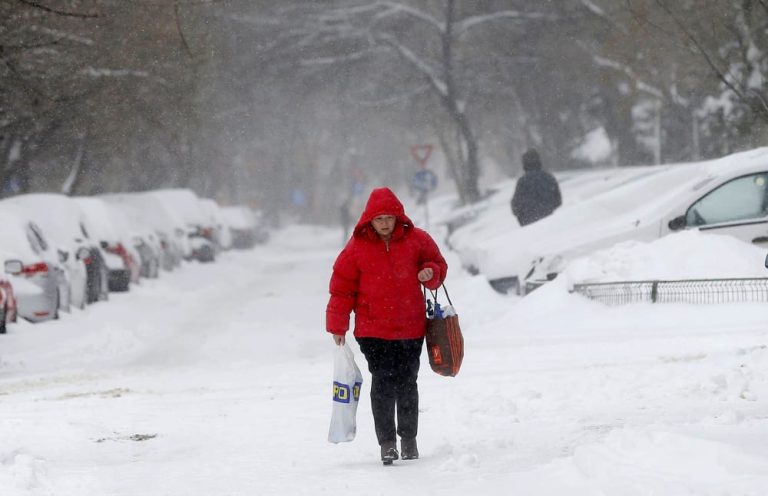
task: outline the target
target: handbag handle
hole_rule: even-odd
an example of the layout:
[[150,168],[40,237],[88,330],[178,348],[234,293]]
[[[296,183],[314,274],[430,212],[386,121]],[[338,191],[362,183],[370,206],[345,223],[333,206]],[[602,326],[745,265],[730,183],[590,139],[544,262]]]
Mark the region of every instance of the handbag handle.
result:
[[[444,292],[449,305],[453,306],[445,285],[446,284],[441,284],[441,286]],[[436,289],[438,290],[429,290],[435,302],[437,302],[438,298],[438,293],[440,288]],[[427,288],[423,286],[424,292],[424,297],[426,303],[427,298],[426,294]]]

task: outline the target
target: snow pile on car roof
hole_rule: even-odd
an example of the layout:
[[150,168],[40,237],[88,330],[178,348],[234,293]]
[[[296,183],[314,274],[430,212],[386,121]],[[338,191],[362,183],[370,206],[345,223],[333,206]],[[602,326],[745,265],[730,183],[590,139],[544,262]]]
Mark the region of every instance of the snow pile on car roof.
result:
[[730,236],[708,234],[693,230],[669,235],[649,243],[634,241],[624,242],[573,261],[560,276],[570,284],[578,283],[653,280],[673,280],[768,277],[768,270],[764,268],[765,250]]

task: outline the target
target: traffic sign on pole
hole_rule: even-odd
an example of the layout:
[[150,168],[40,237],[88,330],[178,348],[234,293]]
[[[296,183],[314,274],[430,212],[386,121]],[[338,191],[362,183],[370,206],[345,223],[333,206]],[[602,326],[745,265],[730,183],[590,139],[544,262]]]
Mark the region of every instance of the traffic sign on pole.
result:
[[425,167],[425,166],[431,155],[433,149],[433,145],[429,144],[423,144],[419,145],[413,145],[409,148],[412,155],[417,162],[421,167]]
[[434,172],[428,169],[421,169],[414,174],[412,182],[414,189],[422,193],[427,193],[436,189],[437,185],[437,177]]

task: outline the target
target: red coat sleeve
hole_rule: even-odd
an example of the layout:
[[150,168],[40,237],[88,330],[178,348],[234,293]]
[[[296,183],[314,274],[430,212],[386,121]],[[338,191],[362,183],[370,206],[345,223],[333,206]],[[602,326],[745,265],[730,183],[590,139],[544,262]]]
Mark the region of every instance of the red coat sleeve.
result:
[[350,314],[355,305],[358,289],[360,273],[350,246],[347,246],[341,253],[334,264],[329,286],[330,297],[326,311],[326,329],[329,333],[344,335],[349,328],[349,322]]
[[432,268],[433,272],[433,277],[429,280],[423,283],[425,287],[431,290],[436,290],[442,285],[446,278],[448,269],[447,264],[437,245],[428,233],[422,231],[423,239],[421,245],[421,258],[420,270],[426,268]]

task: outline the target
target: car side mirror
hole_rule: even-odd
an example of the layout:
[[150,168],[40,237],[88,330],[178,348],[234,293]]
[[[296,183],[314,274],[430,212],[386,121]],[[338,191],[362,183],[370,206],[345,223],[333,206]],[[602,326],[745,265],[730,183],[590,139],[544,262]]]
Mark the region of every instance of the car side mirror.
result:
[[686,217],[683,215],[676,217],[669,222],[668,226],[671,231],[678,231],[684,229],[686,226]]
[[76,255],[78,260],[84,260],[90,257],[90,251],[88,248],[82,247],[80,248],[79,248]]
[[65,263],[69,258],[69,252],[62,250],[58,250],[59,260],[61,263]]
[[22,273],[23,269],[23,263],[18,260],[9,260],[5,262],[4,267],[5,273],[13,275],[18,275]]

